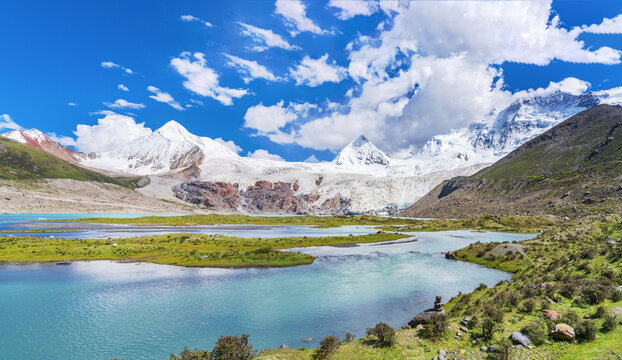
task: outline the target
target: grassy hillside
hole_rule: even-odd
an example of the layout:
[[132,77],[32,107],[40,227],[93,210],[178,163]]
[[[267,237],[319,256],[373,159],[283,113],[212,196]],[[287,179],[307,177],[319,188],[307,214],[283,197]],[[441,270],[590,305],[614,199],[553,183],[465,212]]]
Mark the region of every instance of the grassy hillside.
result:
[[130,188],[136,188],[135,184],[140,178],[133,178],[117,179],[86,169],[73,165],[37,149],[28,146],[0,136],[0,179],[16,180],[19,179],[41,179],[45,178],[70,179],[84,181],[91,181],[114,184]]
[[481,214],[558,214],[572,216],[594,213],[622,213],[622,106],[600,105],[569,118],[545,133],[526,143],[496,163],[469,177],[458,177],[442,183],[404,212],[404,216],[435,217],[466,217]]

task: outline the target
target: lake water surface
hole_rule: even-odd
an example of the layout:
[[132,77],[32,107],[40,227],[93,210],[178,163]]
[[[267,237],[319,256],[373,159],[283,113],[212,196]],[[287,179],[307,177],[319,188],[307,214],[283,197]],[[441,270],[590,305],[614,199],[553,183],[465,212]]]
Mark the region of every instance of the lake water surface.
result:
[[[459,231],[430,233],[413,233],[418,241],[360,245],[356,247],[318,247],[295,249],[318,257],[312,265],[285,268],[263,269],[202,269],[150,264],[122,264],[109,261],[75,262],[69,266],[44,265],[0,265],[0,357],[15,359],[166,359],[171,352],[179,352],[185,346],[211,349],[218,336],[247,333],[256,348],[274,348],[280,345],[315,347],[324,336],[332,334],[341,337],[348,331],[361,337],[367,328],[382,320],[395,327],[401,327],[420,311],[431,307],[435,295],[442,295],[445,301],[461,292],[469,292],[482,283],[490,285],[510,278],[510,274],[473,264],[445,259],[441,252],[460,248],[476,241],[516,241],[531,238],[535,235]],[[313,337],[313,342],[303,342],[306,337]]]

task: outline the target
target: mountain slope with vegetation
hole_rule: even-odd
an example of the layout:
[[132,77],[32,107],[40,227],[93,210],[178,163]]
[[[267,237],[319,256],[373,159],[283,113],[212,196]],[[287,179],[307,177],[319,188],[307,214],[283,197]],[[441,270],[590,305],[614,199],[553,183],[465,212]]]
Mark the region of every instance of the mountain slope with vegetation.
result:
[[136,188],[140,180],[140,177],[130,178],[113,178],[69,163],[35,148],[17,142],[4,137],[0,136],[0,179],[14,180],[35,179],[69,179],[83,181],[92,181],[102,183],[107,183],[119,185],[131,189]]
[[442,183],[403,212],[403,216],[426,217],[468,217],[480,214],[554,214],[574,216],[596,213],[622,213],[622,106],[599,105],[569,118],[548,131],[524,144],[494,164],[469,177],[456,177]]

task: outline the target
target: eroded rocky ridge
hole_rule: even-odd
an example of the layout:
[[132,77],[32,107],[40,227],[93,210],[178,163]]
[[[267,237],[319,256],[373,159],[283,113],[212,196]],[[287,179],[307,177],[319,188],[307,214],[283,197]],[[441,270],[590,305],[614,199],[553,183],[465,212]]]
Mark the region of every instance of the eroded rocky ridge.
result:
[[272,182],[261,180],[250,186],[243,188],[238,185],[225,182],[214,182],[198,181],[186,182],[172,188],[176,197],[187,202],[202,206],[210,210],[232,212],[278,214],[346,214],[350,212],[350,201],[338,196],[319,202],[319,195],[315,193],[299,193],[300,187],[297,182]]

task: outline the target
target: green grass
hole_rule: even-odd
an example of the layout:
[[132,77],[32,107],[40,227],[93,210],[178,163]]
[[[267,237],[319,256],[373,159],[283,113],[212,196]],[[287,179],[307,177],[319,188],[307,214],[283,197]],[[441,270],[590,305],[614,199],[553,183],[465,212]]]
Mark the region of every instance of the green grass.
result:
[[309,264],[315,260],[312,256],[300,253],[282,252],[277,250],[297,247],[320,246],[395,240],[408,237],[400,234],[380,233],[360,236],[320,237],[316,238],[306,237],[276,238],[277,239],[227,237],[218,235],[186,234],[163,235],[121,239],[55,239],[36,237],[0,237],[0,261],[9,262],[44,262],[70,260],[108,260],[137,261],[193,267],[279,267]]
[[92,181],[119,185],[128,188],[135,189],[137,181],[141,178],[136,177],[130,178],[114,178],[86,169],[73,165],[37,149],[28,146],[0,136],[0,145],[6,150],[0,152],[0,179],[14,180],[23,179],[43,179],[47,178],[60,179],[70,179],[84,181]]
[[[544,308],[551,309],[563,314],[556,322],[568,322],[572,325],[571,313],[575,313],[579,321],[588,315],[598,329],[596,340],[581,342],[570,342],[558,341],[548,338],[545,343],[531,350],[512,349],[510,359],[620,359],[622,355],[622,324],[610,332],[603,331],[603,319],[594,318],[596,307],[601,305],[622,317],[622,301],[614,302],[611,297],[616,286],[622,285],[622,219],[618,216],[584,218],[572,223],[561,221],[533,239],[521,242],[528,257],[513,254],[491,257],[490,251],[499,244],[476,243],[455,252],[459,259],[476,262],[493,268],[516,272],[510,281],[502,282],[491,288],[483,286],[468,294],[462,294],[450,300],[444,307],[448,313],[448,321],[451,328],[437,343],[425,339],[414,329],[398,330],[396,343],[392,348],[380,349],[366,344],[365,338],[341,346],[331,358],[335,360],[366,359],[431,359],[438,355],[439,350],[463,352],[460,358],[487,358],[488,354],[481,351],[479,347],[495,344],[534,321],[546,321],[540,310]],[[467,315],[477,322],[485,317],[484,311],[492,308],[499,309],[503,315],[503,321],[498,321],[492,342],[483,341],[478,335],[481,331],[480,325],[476,325],[459,339],[453,338],[459,327],[459,321]],[[291,350],[279,349],[265,352],[258,358],[271,360],[310,359],[314,350]],[[585,299],[591,286],[601,289],[608,298],[598,304],[593,304]],[[523,305],[526,301],[534,301],[536,305],[529,313]],[[565,293],[564,286],[574,292],[570,294]],[[617,242],[613,245],[608,243],[609,238]],[[556,324],[549,321],[549,326]]]

